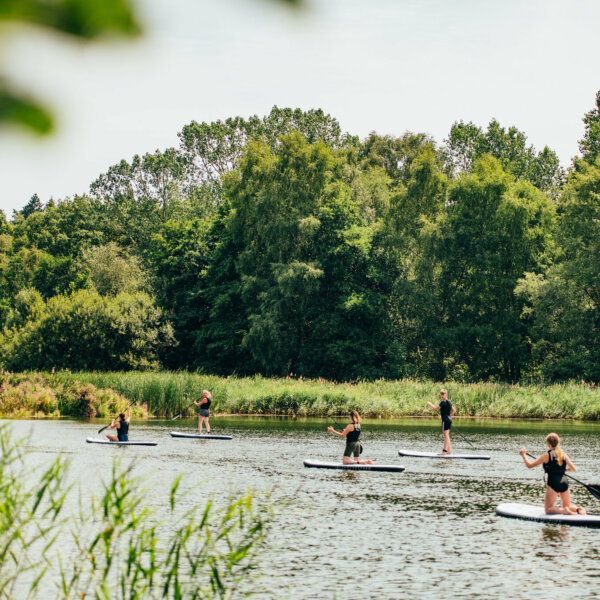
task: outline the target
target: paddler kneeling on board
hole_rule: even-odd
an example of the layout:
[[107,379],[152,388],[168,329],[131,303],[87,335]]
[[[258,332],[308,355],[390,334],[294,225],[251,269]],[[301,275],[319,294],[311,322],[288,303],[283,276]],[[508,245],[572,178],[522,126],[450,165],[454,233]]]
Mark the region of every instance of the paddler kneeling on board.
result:
[[[575,467],[567,455],[560,447],[560,437],[555,433],[551,433],[545,438],[549,451],[536,459],[529,462],[526,449],[521,449],[520,453],[526,466],[532,468],[542,464],[547,477],[547,481],[544,506],[546,514],[584,515],[587,511],[581,506],[571,506],[568,480],[565,476],[565,471],[576,471]],[[555,506],[557,495],[561,498],[562,508]]]
[[130,419],[130,406],[127,409],[127,416],[125,413],[121,413],[118,415],[118,419],[114,419],[111,421],[110,428],[112,429],[117,428],[117,435],[107,434],[107,437],[110,441],[115,442],[119,441],[124,442],[130,441],[128,439],[128,434]]
[[[359,414],[356,410],[352,410],[350,414],[351,423],[341,432],[337,432],[333,427],[329,426],[327,430],[339,437],[346,438],[346,445],[343,458],[343,464],[374,464],[373,460],[360,460],[361,447],[359,439],[361,431],[360,422],[361,420]],[[352,455],[354,455],[354,459],[351,459]]]
[[441,453],[438,454],[442,455],[451,454],[451,450],[450,431],[452,423],[452,417],[456,411],[447,397],[448,392],[445,388],[440,391],[440,404],[435,405],[428,401],[427,403],[432,409],[440,411],[441,421],[442,421],[443,441],[443,448]]

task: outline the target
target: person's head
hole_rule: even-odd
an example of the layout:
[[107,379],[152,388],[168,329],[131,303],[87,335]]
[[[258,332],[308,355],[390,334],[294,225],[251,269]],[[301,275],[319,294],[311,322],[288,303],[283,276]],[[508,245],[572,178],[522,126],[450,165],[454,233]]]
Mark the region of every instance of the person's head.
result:
[[204,397],[211,399],[211,393],[207,390],[203,390],[203,392],[202,392]]
[[442,400],[446,400],[447,398],[448,393],[446,389],[441,389],[440,392],[440,397]]
[[119,413],[119,415],[118,415],[120,420],[123,421],[125,420],[125,413]]
[[350,413],[350,418],[353,424],[354,423],[360,423],[360,417],[359,413],[355,410],[352,410]]
[[559,465],[562,465],[563,459],[563,452],[559,445],[561,441],[559,437],[556,433],[550,433],[546,438],[546,442],[549,448],[549,449],[553,450],[556,454],[557,460]]

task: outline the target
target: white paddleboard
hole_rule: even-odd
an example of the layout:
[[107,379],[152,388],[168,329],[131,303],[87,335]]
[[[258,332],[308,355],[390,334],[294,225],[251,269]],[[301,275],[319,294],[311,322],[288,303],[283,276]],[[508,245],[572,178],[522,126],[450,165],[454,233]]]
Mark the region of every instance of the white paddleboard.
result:
[[442,459],[456,459],[479,460],[490,460],[490,455],[470,454],[457,454],[453,453],[449,454],[440,454],[429,452],[422,452],[406,450],[399,450],[398,453],[400,456],[409,457]]
[[109,445],[130,446],[136,445],[139,446],[155,446],[159,443],[155,441],[126,441],[128,442],[117,441],[115,442],[108,440],[93,438],[86,438],[86,443],[92,443]]
[[600,514],[574,515],[550,514],[545,513],[543,505],[536,505],[517,503],[504,503],[497,506],[496,513],[501,516],[512,518],[567,525],[584,526],[600,528]]
[[218,440],[231,440],[233,436],[225,435],[199,434],[194,434],[175,432],[171,432],[171,436],[175,438],[199,439]]
[[304,466],[311,468],[334,469],[360,471],[376,471],[397,472],[401,472],[405,470],[405,466],[395,465],[371,464],[346,464],[334,462],[325,462],[317,460],[304,460]]

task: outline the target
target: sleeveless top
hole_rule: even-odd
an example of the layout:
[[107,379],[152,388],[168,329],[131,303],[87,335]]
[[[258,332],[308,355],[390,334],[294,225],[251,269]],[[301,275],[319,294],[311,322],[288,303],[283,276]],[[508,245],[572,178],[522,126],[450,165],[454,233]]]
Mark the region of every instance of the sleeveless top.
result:
[[[208,410],[210,407],[212,402],[211,398],[207,398],[203,399],[206,400],[199,408],[206,410]],[[202,403],[202,400],[201,401]]]
[[563,456],[563,464],[561,465],[558,464],[558,460],[556,454],[554,450],[548,450],[549,459],[547,463],[543,463],[543,467],[549,478],[551,478],[554,480],[560,480],[565,474],[567,466],[566,461]]
[[349,432],[346,437],[347,443],[357,442],[360,436],[360,424],[358,423],[354,423],[354,431]]
[[453,419],[451,418],[452,404],[448,399],[440,401],[439,407],[440,405],[440,414],[443,421],[450,421]]
[[128,435],[129,424],[125,421],[119,421],[118,433],[124,435]]

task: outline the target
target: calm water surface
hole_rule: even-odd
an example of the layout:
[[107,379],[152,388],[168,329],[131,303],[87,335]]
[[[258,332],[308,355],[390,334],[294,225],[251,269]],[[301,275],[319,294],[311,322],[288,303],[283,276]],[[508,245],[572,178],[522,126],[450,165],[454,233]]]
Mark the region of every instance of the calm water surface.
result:
[[[542,469],[526,470],[517,451],[524,446],[536,456],[544,450],[544,436],[557,430],[582,479],[596,484],[600,478],[598,459],[599,424],[559,422],[494,421],[454,421],[477,448],[493,457],[490,461],[443,461],[398,457],[399,448],[429,451],[441,451],[440,420],[410,419],[363,421],[364,456],[380,463],[404,464],[405,473],[357,473],[303,468],[302,459],[341,460],[344,442],[326,432],[327,421],[317,419],[235,418],[212,418],[213,433],[232,434],[233,441],[211,441],[172,439],[170,430],[194,432],[195,421],[132,422],[130,439],[155,439],[158,447],[108,447],[86,444],[85,437],[94,437],[100,425],[74,421],[11,421],[14,431],[31,435],[28,444],[37,462],[42,464],[61,452],[71,459],[71,475],[89,490],[99,492],[101,479],[109,477],[114,455],[134,463],[136,472],[146,473],[154,485],[166,490],[175,475],[184,472],[188,483],[203,483],[188,503],[203,502],[208,495],[223,496],[232,491],[269,490],[277,505],[260,566],[272,598],[413,598],[418,599],[463,598],[543,599],[559,597],[600,598],[600,530],[534,523],[496,517],[495,505],[506,501],[543,502]],[[573,484],[574,501],[600,513],[600,504],[579,485]],[[473,451],[454,431],[454,451]]]

